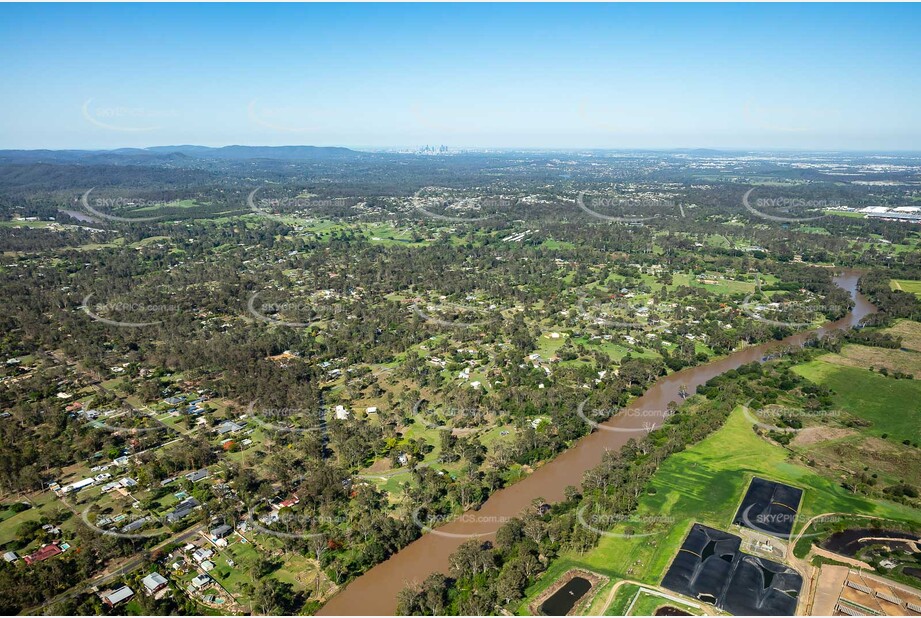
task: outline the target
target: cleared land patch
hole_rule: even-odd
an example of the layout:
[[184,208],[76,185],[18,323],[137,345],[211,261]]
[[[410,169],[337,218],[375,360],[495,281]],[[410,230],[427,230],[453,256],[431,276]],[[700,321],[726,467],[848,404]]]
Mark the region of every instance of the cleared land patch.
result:
[[909,320],[900,320],[894,325],[882,331],[902,338],[902,348],[918,352],[921,352],[921,323]]
[[796,366],[793,370],[811,381],[828,387],[834,391],[834,405],[840,409],[870,421],[874,424],[867,431],[878,436],[886,433],[890,439],[918,441],[921,437],[921,412],[918,408],[918,403],[921,399],[921,381],[890,378],[868,370],[845,366],[829,362],[823,358]]
[[899,372],[912,375],[917,379],[921,378],[921,352],[902,350],[897,350],[859,345],[844,345],[839,354],[830,354],[820,357],[821,360],[844,366],[859,368],[883,368],[891,372]]
[[[886,501],[874,500],[850,493],[835,479],[826,478],[808,467],[792,463],[787,450],[758,436],[740,407],[733,411],[723,427],[702,441],[666,459],[654,476],[631,521],[616,525],[609,530],[624,537],[603,536],[597,547],[584,554],[568,551],[555,561],[541,579],[528,589],[525,599],[532,599],[564,573],[573,568],[582,568],[620,579],[630,579],[657,584],[695,521],[720,529],[728,529],[746,487],[755,475],[805,489],[793,534],[811,517],[830,512],[854,512],[907,521],[921,521],[918,512],[910,507]],[[633,537],[627,534],[628,529],[634,530]]]
[[899,290],[914,294],[920,298],[921,298],[921,281],[915,280],[902,280],[892,279],[890,282],[890,287],[895,290]]

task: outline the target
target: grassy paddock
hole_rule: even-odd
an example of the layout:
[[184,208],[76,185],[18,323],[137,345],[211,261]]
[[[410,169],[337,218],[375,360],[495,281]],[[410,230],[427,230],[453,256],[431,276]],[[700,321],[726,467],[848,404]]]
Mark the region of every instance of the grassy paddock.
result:
[[921,281],[915,280],[904,280],[892,279],[890,282],[890,287],[895,290],[899,290],[914,294],[921,299]]
[[834,405],[838,408],[870,421],[874,424],[866,430],[873,435],[880,436],[885,433],[890,439],[918,441],[921,437],[921,413],[916,402],[921,401],[921,381],[890,378],[865,369],[844,366],[819,359],[795,367],[794,371],[813,382],[829,387],[835,392]]
[[[789,462],[787,450],[766,441],[755,434],[739,407],[731,415],[723,427],[701,442],[666,459],[652,479],[648,493],[641,498],[633,523],[619,524],[610,531],[624,535],[628,527],[634,529],[637,536],[623,538],[603,537],[597,547],[584,554],[573,552],[563,554],[534,585],[527,590],[524,606],[569,569],[582,568],[604,574],[614,579],[632,579],[651,584],[658,584],[692,524],[698,522],[724,530],[728,529],[738,504],[751,479],[755,475],[793,485],[805,489],[797,529],[810,517],[827,512],[852,512],[910,521],[921,521],[918,512],[898,504],[870,499],[854,495],[808,468]],[[653,536],[638,536],[652,532]],[[643,521],[653,522],[644,526]]]

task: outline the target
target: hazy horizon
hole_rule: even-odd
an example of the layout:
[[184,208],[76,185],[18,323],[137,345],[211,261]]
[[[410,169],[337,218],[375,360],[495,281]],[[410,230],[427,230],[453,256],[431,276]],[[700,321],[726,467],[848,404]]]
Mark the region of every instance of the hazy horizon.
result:
[[921,9],[916,5],[555,5],[246,5],[6,5],[0,8],[0,53],[6,59],[0,71],[8,95],[0,102],[0,147],[12,149],[108,149],[156,144],[263,145],[306,144],[371,149],[442,145],[457,149],[669,149],[684,148],[865,151],[916,150],[921,142],[921,50],[916,35]]

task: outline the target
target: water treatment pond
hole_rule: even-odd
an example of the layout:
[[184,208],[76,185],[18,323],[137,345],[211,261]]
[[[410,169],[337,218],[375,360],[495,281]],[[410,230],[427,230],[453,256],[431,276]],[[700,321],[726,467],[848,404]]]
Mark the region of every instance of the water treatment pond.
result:
[[568,614],[579,600],[590,590],[592,585],[586,578],[575,576],[541,605],[541,613],[545,615],[554,616],[564,616]]

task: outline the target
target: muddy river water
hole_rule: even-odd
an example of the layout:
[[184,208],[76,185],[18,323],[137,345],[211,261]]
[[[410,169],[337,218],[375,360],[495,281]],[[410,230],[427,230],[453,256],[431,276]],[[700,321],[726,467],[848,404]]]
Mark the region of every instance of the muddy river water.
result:
[[725,372],[754,361],[761,361],[766,355],[786,345],[801,345],[811,334],[855,326],[861,318],[875,311],[873,305],[856,291],[859,271],[839,270],[834,282],[851,293],[855,301],[854,309],[844,318],[811,331],[802,332],[780,341],[773,341],[743,349],[728,356],[660,378],[640,397],[634,400],[621,412],[602,424],[600,428],[576,442],[573,446],[517,483],[493,494],[480,508],[429,532],[352,582],[329,601],[318,614],[325,615],[393,615],[397,605],[397,593],[410,582],[420,582],[433,572],[448,573],[450,556],[460,544],[472,538],[489,540],[502,523],[524,511],[538,496],[547,502],[562,501],[567,485],[580,485],[584,473],[599,464],[606,450],[620,448],[631,438],[640,438],[651,426],[661,425],[669,402],[679,402],[682,385],[692,394],[696,387]]

